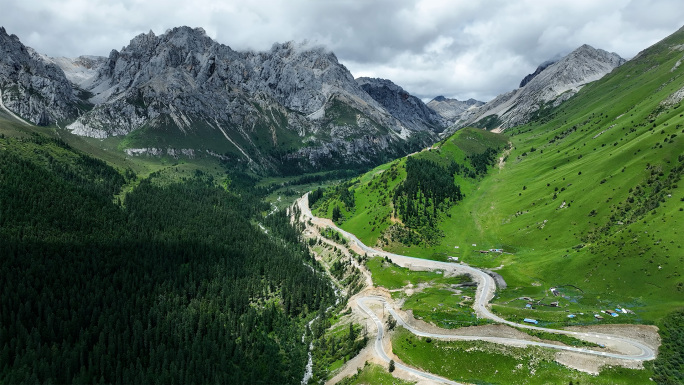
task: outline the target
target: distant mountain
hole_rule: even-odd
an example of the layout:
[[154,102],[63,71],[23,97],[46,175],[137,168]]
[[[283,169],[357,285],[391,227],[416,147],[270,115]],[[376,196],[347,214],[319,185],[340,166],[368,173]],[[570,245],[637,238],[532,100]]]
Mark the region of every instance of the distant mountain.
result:
[[626,61],[618,55],[594,48],[588,45],[583,45],[558,61],[547,66],[543,64],[534,73],[527,76],[521,83],[521,88],[502,94],[479,108],[468,112],[456,123],[457,127],[472,125],[490,129],[497,129],[501,130],[525,123],[545,108],[557,106],[575,94],[586,84],[598,80]]
[[451,124],[452,124],[459,120],[463,113],[473,108],[479,107],[485,104],[485,103],[471,98],[465,101],[460,101],[456,99],[450,99],[443,96],[438,96],[426,104],[428,107],[436,112]]
[[550,66],[558,61],[560,59],[556,59],[554,60],[549,60],[539,65],[535,71],[535,72],[531,73],[524,77],[519,86],[519,89],[523,87],[544,70],[548,68]]
[[0,26],[0,47],[3,53],[0,57],[0,92],[4,106],[22,118],[36,125],[48,125],[64,121],[73,120],[79,113],[79,100],[62,70],[53,63],[46,61],[32,49],[23,45],[16,35],[8,35],[4,28]]
[[440,132],[449,124],[439,114],[425,105],[422,100],[410,94],[390,80],[384,79],[364,77],[355,79],[358,85],[390,113],[399,120],[406,126],[415,131],[431,131]]
[[96,106],[68,126],[75,134],[94,137],[125,136],[126,150],[133,154],[156,153],[177,149],[194,153],[205,152],[247,163],[276,169],[330,167],[371,164],[406,153],[413,142],[422,146],[436,137],[435,128],[403,123],[361,89],[347,69],[338,62],[334,54],[322,48],[293,43],[275,44],[269,52],[238,52],[209,38],[201,28],[179,27],[158,36],[151,32],[137,36],[120,51],[114,50],[89,78],[78,84],[93,95],[90,100]]

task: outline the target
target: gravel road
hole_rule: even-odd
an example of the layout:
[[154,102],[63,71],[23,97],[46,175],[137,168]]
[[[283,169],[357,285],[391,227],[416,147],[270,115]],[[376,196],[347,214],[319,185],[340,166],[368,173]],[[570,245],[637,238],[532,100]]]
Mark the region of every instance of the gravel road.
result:
[[[516,327],[559,334],[564,334],[606,346],[606,351],[598,349],[581,348],[522,339],[476,335],[441,334],[421,330],[407,323],[397,312],[393,303],[388,302],[387,298],[379,296],[365,296],[356,299],[357,306],[375,323],[378,330],[375,342],[375,352],[382,361],[389,362],[390,358],[383,347],[384,326],[378,315],[368,307],[368,302],[379,302],[398,323],[416,335],[426,337],[448,340],[486,341],[517,346],[540,346],[561,351],[580,353],[600,358],[615,358],[624,360],[643,361],[654,359],[656,354],[651,347],[634,339],[590,331],[580,331],[549,329],[509,321],[498,316],[489,310],[489,303],[496,289],[496,285],[492,277],[480,270],[461,263],[453,263],[414,258],[371,248],[362,243],[356,236],[338,227],[330,220],[313,216],[308,205],[308,193],[297,201],[304,218],[322,227],[329,226],[340,232],[357,248],[366,253],[389,258],[399,266],[429,270],[442,270],[457,274],[468,274],[479,282],[473,307],[478,317],[486,318],[499,323]],[[441,383],[455,384],[459,383],[396,362],[397,367],[422,378]]]

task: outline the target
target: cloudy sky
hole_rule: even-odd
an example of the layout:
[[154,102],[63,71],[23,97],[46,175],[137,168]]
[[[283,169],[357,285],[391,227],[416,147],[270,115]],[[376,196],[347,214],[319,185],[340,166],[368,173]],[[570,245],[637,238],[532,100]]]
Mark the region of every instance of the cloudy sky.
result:
[[629,58],[680,28],[684,23],[684,8],[680,0],[489,0],[485,1],[469,0],[261,0],[257,1],[201,0],[0,0],[0,24],[11,34],[17,34],[24,44],[50,56],[107,55],[111,49],[120,49],[136,35],[151,30],[159,34],[174,26],[203,27],[212,38],[237,50],[268,50],[274,42],[307,40],[331,49],[354,76],[370,76],[390,79],[411,93],[425,99],[440,95],[464,100],[472,97],[484,101],[517,87],[522,77],[531,72],[542,62],[560,54],[566,54],[585,43]]

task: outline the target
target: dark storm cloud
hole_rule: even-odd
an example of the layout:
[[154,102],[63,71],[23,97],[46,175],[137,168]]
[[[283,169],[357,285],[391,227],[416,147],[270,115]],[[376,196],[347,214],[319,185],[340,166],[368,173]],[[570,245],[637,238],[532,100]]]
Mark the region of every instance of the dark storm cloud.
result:
[[535,69],[538,64],[559,54],[565,54],[585,43],[630,58],[640,51],[678,29],[684,21],[684,9],[679,0],[607,1],[582,0],[562,1],[398,1],[394,0],[358,1],[271,0],[232,2],[203,0],[199,1],[173,0],[127,0],[115,2],[102,0],[12,1],[2,6],[0,22],[11,33],[17,34],[24,43],[49,56],[107,55],[111,49],[120,49],[136,35],[151,30],[159,34],[172,27],[183,25],[203,27],[212,38],[235,49],[268,50],[274,42],[307,40],[327,47],[356,75],[388,78],[419,97],[428,98],[438,95],[486,100],[516,87],[522,77]]

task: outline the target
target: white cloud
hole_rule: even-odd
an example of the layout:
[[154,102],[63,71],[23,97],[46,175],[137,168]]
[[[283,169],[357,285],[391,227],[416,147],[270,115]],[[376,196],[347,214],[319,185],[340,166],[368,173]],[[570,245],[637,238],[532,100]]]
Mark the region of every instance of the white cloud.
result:
[[151,30],[158,34],[177,26],[203,27],[212,38],[235,49],[267,50],[276,42],[308,40],[326,46],[357,76],[387,77],[418,97],[429,98],[438,95],[485,100],[516,87],[523,76],[535,69],[538,64],[559,54],[565,54],[585,43],[614,52],[628,58],[680,28],[684,15],[680,0],[551,0],[492,1],[384,0],[364,1],[268,0],[233,2],[206,0],[124,0],[120,1],[94,0],[33,0],[3,4],[0,22],[10,33],[17,34],[25,44],[51,56],[76,56],[82,54],[107,55],[111,49],[121,49],[136,35]]

